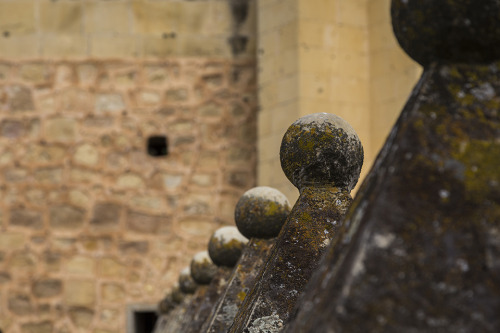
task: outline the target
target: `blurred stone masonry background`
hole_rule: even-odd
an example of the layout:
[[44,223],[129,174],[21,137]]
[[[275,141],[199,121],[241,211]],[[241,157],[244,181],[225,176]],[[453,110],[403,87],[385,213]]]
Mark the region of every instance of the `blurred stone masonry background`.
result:
[[[365,149],[364,175],[379,150],[421,70],[398,46],[390,27],[389,0],[185,0],[0,0],[0,330],[11,333],[119,333],[132,329],[135,313],[150,313],[166,290],[174,285],[179,271],[188,264],[193,254],[206,248],[207,237],[220,226],[233,224],[234,207],[243,192],[258,184],[273,186],[283,192],[293,204],[299,194],[282,173],[277,156],[285,129],[295,120],[309,113],[334,112],[349,122],[358,133]],[[159,136],[167,139],[167,157],[149,156],[148,139]]]

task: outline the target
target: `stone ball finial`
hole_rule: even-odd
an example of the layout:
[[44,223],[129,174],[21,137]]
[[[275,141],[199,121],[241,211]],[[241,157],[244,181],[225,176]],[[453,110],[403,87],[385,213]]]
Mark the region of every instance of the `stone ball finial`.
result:
[[288,200],[284,194],[277,190],[270,187],[262,186],[253,188],[243,194],[236,205],[235,212],[235,222],[239,231],[247,238],[261,238],[266,239],[276,237],[279,233],[290,211],[290,205]]
[[281,166],[288,179],[300,190],[306,186],[318,186],[327,185],[352,190],[357,183],[363,162],[363,147],[354,129],[343,119],[333,114],[325,113],[316,113],[299,118],[288,128],[282,140],[280,151]]
[[174,285],[171,290],[171,296],[172,300],[175,304],[179,304],[183,301],[185,297],[185,293],[181,290],[180,286],[178,283]]
[[165,298],[160,301],[158,305],[158,311],[159,313],[164,315],[169,313],[171,310],[175,308],[176,304],[173,299],[171,293],[168,293],[165,297]]
[[495,0],[392,0],[391,12],[394,32],[401,46],[411,57],[422,65],[427,66],[433,61],[456,62],[476,62],[480,63],[489,62],[500,59],[500,2]]
[[212,279],[215,275],[217,271],[217,266],[213,262],[210,257],[208,251],[203,251],[194,255],[193,259],[192,259],[190,267],[191,273],[192,278],[199,284],[209,284]]
[[196,282],[191,275],[191,270],[189,266],[183,269],[180,273],[178,280],[179,285],[180,289],[183,293],[189,294],[193,294],[196,290],[198,286]]
[[208,250],[211,259],[216,265],[221,266],[233,267],[238,260],[244,247],[247,243],[248,239],[240,233],[236,227],[232,226],[227,226],[220,228],[214,232],[209,241]]

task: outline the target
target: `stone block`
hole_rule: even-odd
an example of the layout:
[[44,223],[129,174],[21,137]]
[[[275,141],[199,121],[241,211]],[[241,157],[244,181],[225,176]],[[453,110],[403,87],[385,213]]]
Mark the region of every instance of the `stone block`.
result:
[[[180,221],[179,222],[180,229],[184,232],[192,236],[204,236],[209,235],[215,230],[217,226],[213,223],[205,218],[198,218],[193,217],[189,218],[185,218]],[[234,213],[234,205],[233,207],[233,215]]]
[[191,194],[186,197],[184,207],[184,213],[187,215],[196,215],[211,214],[213,211],[211,196],[209,195],[195,194]]
[[75,163],[87,166],[94,166],[98,164],[99,160],[99,153],[97,149],[94,145],[88,144],[82,144],[76,148],[76,150],[73,156],[73,160]]
[[[9,283],[7,282],[11,281],[11,275],[7,272],[0,272],[0,285],[2,284]],[[0,261],[2,261],[1,258]]]
[[189,93],[188,89],[184,88],[172,88],[167,90],[165,95],[167,104],[168,103],[173,102],[180,102],[188,100],[189,94]]
[[4,1],[0,2],[0,30],[4,32],[8,32],[9,36],[14,37],[36,33],[35,21],[35,1],[30,0],[28,1]]
[[179,43],[176,39],[170,38],[167,39],[159,37],[145,37],[142,42],[143,47],[142,50],[142,54],[147,57],[162,57],[169,56],[178,55],[182,54],[181,50],[178,45]]
[[44,298],[53,297],[61,294],[63,285],[62,281],[57,279],[41,279],[43,280],[38,280],[33,283],[32,288],[33,295],[38,298]]
[[126,109],[125,103],[121,94],[117,93],[106,93],[104,94],[98,94],[96,97],[95,107],[95,111],[97,114],[106,113],[117,113],[121,112]]
[[89,328],[91,324],[94,317],[95,312],[92,310],[88,308],[84,307],[73,307],[68,310],[69,316],[74,325],[79,328]]
[[24,122],[17,120],[13,120],[5,119],[7,120],[3,120],[0,124],[0,135],[7,138],[14,139],[24,136],[26,133],[26,127],[24,123]]
[[76,130],[77,126],[76,119],[59,117],[57,118],[52,118],[47,120],[45,124],[45,136],[48,141],[71,142],[76,139]]
[[4,173],[4,177],[6,182],[21,182],[26,181],[26,177],[28,176],[28,171],[23,169],[12,169],[10,170],[6,170]]
[[0,88],[0,92],[2,93],[3,97],[0,101],[0,110],[13,112],[17,112],[34,111],[34,103],[32,94],[31,90],[27,87],[22,85],[7,85]]
[[126,2],[105,1],[103,2],[84,2],[85,10],[85,29],[86,33],[95,34],[107,33],[116,34],[126,32],[130,32],[131,28],[131,23],[129,18],[130,14],[129,9],[130,4]]
[[119,245],[119,249],[122,254],[125,255],[144,255],[148,253],[149,251],[149,243],[146,241],[122,241]]
[[46,164],[44,163],[51,164],[62,163],[64,160],[66,155],[66,151],[63,147],[56,145],[44,145],[36,144],[34,145],[30,145],[27,152],[26,151],[25,159],[31,163],[41,163]]
[[43,184],[60,184],[62,181],[63,170],[59,168],[43,168],[41,169],[35,170],[34,177],[37,181]]
[[126,174],[118,177],[117,181],[116,182],[117,187],[125,189],[137,189],[144,188],[144,181],[139,175],[129,173],[131,174]]
[[42,63],[27,63],[29,64],[22,65],[20,69],[20,74],[22,79],[30,83],[35,84],[39,84],[46,83],[50,78],[51,73],[50,66]]
[[74,306],[91,307],[95,304],[96,298],[96,284],[94,281],[88,280],[75,279],[75,280],[70,279],[65,282],[64,293],[64,301],[66,305],[70,306]]
[[24,59],[31,58],[40,57],[40,42],[39,38],[35,35],[28,35],[14,38],[0,38],[0,55],[4,58]]
[[40,30],[43,34],[47,33],[77,35],[81,34],[83,22],[83,8],[81,3],[77,2],[62,2],[46,0],[41,0],[39,6],[39,24]]
[[12,255],[9,263],[9,267],[12,269],[17,269],[25,271],[32,271],[35,267],[35,262],[36,260],[33,254],[23,251],[21,252],[17,252]]
[[88,52],[87,44],[87,36],[82,36],[54,34],[55,35],[48,35],[44,36],[44,41],[42,45],[42,56],[47,57],[59,58],[74,57],[83,57],[87,56]]
[[43,226],[42,214],[40,212],[28,210],[12,210],[10,213],[10,226],[17,226],[30,228],[37,229],[41,229]]
[[93,95],[85,90],[81,89],[70,88],[65,90],[64,90],[57,93],[57,102],[60,109],[64,111],[81,112],[87,112],[92,109],[93,105]]
[[85,217],[85,212],[84,210],[67,205],[58,205],[50,208],[50,223],[51,227],[59,229],[65,229],[72,230],[81,228],[83,225]]
[[116,259],[112,258],[103,258],[99,260],[98,265],[98,274],[102,277],[119,278],[123,277],[126,271],[126,267]]
[[12,232],[3,232],[1,233],[0,234],[0,249],[3,250],[15,250],[24,248],[24,247],[26,243],[26,236],[24,233]]
[[105,228],[118,226],[120,222],[120,217],[122,209],[122,206],[118,204],[112,203],[101,202],[97,202],[94,207],[93,214],[92,218],[90,222],[92,226],[99,227],[103,227]]
[[208,174],[197,173],[193,175],[192,179],[192,183],[198,186],[205,187],[213,186],[214,184],[214,175]]
[[[109,35],[96,35],[91,37],[89,42],[90,44],[90,56],[95,57],[103,57],[101,58],[110,57],[136,57],[140,55],[140,40],[136,38],[127,35],[123,36]],[[122,34],[125,31],[121,31]]]
[[125,288],[120,284],[116,283],[104,283],[101,290],[102,300],[105,303],[118,303],[122,302],[125,298],[126,294]]
[[214,102],[204,105],[199,108],[199,113],[201,116],[216,117],[221,116],[223,112],[223,107],[220,105]]
[[169,34],[177,31],[179,22],[183,19],[179,14],[180,12],[180,7],[184,6],[184,2],[158,1],[149,1],[147,2],[132,2],[132,13],[134,20],[134,33],[142,35],[158,36],[159,37],[165,33]]
[[76,182],[87,183],[93,183],[97,184],[100,183],[101,179],[101,175],[100,174],[96,172],[83,169],[72,169],[70,172],[70,180]]
[[33,305],[30,299],[27,295],[14,295],[8,298],[8,310],[17,315],[22,316],[30,315],[33,311]]
[[76,68],[78,81],[80,85],[87,86],[91,86],[95,84],[97,78],[98,72],[98,70],[94,63],[84,63],[79,65]]
[[54,332],[54,328],[52,322],[48,321],[42,321],[38,322],[30,322],[22,324],[21,325],[21,333],[52,333]]
[[64,267],[64,272],[71,274],[75,274],[80,276],[84,276],[86,275],[91,276],[95,273],[96,269],[96,261],[92,258],[87,256],[77,255],[68,260]]
[[163,216],[150,215],[137,212],[129,211],[127,214],[127,225],[130,230],[141,233],[156,233],[161,228],[163,229],[161,225],[169,222],[167,218]]

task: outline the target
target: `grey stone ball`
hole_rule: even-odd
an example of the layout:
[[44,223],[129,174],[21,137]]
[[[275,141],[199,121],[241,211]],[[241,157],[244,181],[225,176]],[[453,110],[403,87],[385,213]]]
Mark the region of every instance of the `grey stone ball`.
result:
[[165,298],[160,301],[158,305],[158,312],[163,315],[168,314],[171,310],[175,308],[176,304],[173,300],[172,297],[171,293],[170,293],[166,295]]
[[263,186],[252,188],[243,194],[236,205],[235,212],[235,222],[238,229],[246,238],[261,238],[266,239],[276,237],[279,233],[290,211],[290,203],[284,194],[277,190],[270,187]]
[[198,286],[198,285],[191,275],[191,270],[189,266],[183,269],[180,274],[179,277],[178,281],[180,290],[184,293],[189,294],[193,294],[196,290]]
[[215,275],[217,271],[217,266],[213,262],[210,257],[207,251],[203,251],[196,254],[193,258],[190,265],[191,273],[192,278],[199,284],[206,285],[204,284],[209,284]]
[[172,288],[170,294],[171,294],[171,298],[174,303],[178,305],[179,304],[184,300],[186,294],[181,290],[179,284],[175,284]]
[[243,249],[249,240],[240,233],[236,227],[232,226],[227,226],[218,229],[214,232],[209,241],[208,250],[210,257],[215,264],[219,266],[233,267],[239,259]]
[[349,191],[355,186],[358,180],[363,162],[363,148],[356,132],[345,120],[333,114],[325,113],[316,113],[299,118],[287,130],[282,140],[280,151],[280,158],[282,169],[289,180],[300,190],[307,186],[322,186],[327,185],[345,189]]
[[415,60],[425,67],[434,61],[445,62],[477,62],[481,63],[494,61],[500,59],[500,2],[496,0],[462,0],[458,1],[442,0],[393,0],[391,9],[394,32],[402,48]]

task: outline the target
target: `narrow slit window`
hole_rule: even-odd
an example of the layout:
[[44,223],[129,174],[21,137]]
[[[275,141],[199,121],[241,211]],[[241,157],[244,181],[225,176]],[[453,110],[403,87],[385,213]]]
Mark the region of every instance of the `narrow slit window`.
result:
[[148,138],[147,145],[147,151],[150,156],[156,157],[167,156],[168,154],[168,141],[166,137],[167,136],[152,136]]
[[153,333],[157,319],[157,315],[155,312],[151,311],[138,311],[134,313],[135,328],[134,326],[135,332],[136,333]]

